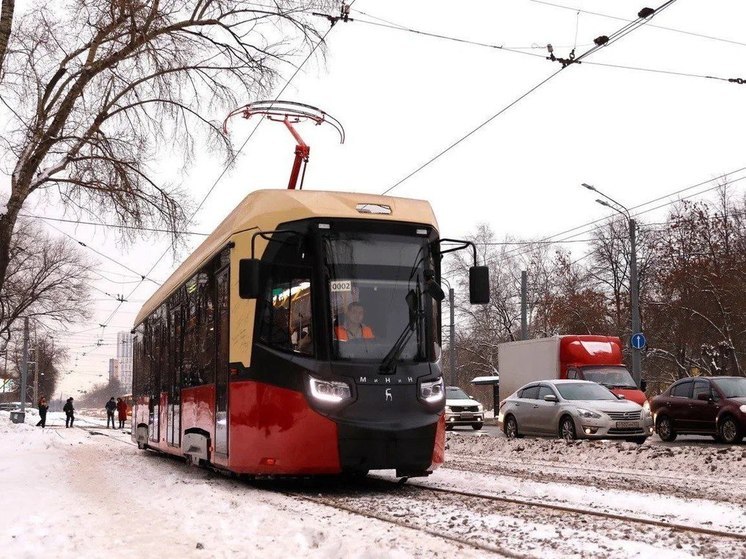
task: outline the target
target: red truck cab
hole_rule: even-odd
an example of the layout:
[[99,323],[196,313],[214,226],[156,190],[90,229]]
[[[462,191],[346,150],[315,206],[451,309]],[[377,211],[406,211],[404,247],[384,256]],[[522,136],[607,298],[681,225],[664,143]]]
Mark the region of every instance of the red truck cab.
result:
[[560,339],[560,379],[578,379],[592,381],[605,386],[614,393],[623,396],[628,400],[632,401],[644,406],[647,401],[645,394],[637,387],[630,373],[622,361],[622,343],[620,338],[616,337],[593,335],[562,335]]

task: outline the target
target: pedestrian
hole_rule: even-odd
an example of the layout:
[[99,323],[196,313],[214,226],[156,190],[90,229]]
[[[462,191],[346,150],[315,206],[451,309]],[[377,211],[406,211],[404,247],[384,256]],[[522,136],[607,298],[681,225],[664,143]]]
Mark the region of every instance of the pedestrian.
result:
[[127,413],[128,409],[127,403],[121,398],[117,398],[117,405],[119,424],[119,428],[122,429],[124,428],[127,417]]
[[47,400],[43,394],[38,401],[38,408],[40,419],[36,426],[40,426],[44,429],[46,422],[46,418],[48,407]]
[[114,397],[111,397],[109,401],[106,403],[105,407],[107,414],[107,428],[109,428],[109,422],[111,422],[111,428],[115,428],[114,413],[117,409],[117,405]]
[[73,427],[74,419],[74,413],[73,398],[71,397],[67,399],[66,403],[63,408],[66,415],[66,428]]

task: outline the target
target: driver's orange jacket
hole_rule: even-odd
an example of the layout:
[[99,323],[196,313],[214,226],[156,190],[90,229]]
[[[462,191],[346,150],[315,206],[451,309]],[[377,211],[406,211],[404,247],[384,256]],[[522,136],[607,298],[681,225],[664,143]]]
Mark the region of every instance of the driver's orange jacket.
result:
[[[335,326],[335,337],[340,341],[349,341],[350,338],[355,336],[350,336],[348,330],[342,326]],[[369,326],[361,325],[362,336],[360,336],[364,339],[371,339],[375,338],[372,330]]]

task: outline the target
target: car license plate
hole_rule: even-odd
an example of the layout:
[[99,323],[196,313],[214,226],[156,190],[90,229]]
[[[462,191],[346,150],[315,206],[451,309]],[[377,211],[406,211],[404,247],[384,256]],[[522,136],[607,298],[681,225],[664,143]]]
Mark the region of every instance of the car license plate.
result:
[[639,427],[639,422],[635,421],[617,421],[616,423],[616,427],[619,428],[632,428]]
[[471,419],[473,418],[473,414],[471,413],[462,413],[461,416],[462,419]]

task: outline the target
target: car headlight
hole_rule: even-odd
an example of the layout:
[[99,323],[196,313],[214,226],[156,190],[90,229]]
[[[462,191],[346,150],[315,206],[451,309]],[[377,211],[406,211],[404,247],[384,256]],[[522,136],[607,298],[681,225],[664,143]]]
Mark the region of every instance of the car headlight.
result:
[[310,392],[312,396],[319,401],[331,403],[339,403],[352,397],[350,386],[346,383],[341,381],[321,380],[309,375]]
[[648,412],[650,412],[650,404],[648,400],[646,400],[643,405],[643,409]]
[[580,417],[598,419],[602,417],[601,414],[595,412],[587,409],[581,408],[577,408],[577,411],[580,416]]
[[436,403],[444,399],[444,386],[442,377],[434,381],[420,382],[419,393],[421,399],[429,403]]
[[450,413],[451,411],[452,413],[452,410],[450,406],[445,406],[445,411]]
[[739,409],[741,412],[746,414],[746,405],[743,405],[739,407]]
[[477,409],[479,412],[483,412],[484,408],[482,404],[478,404]]

